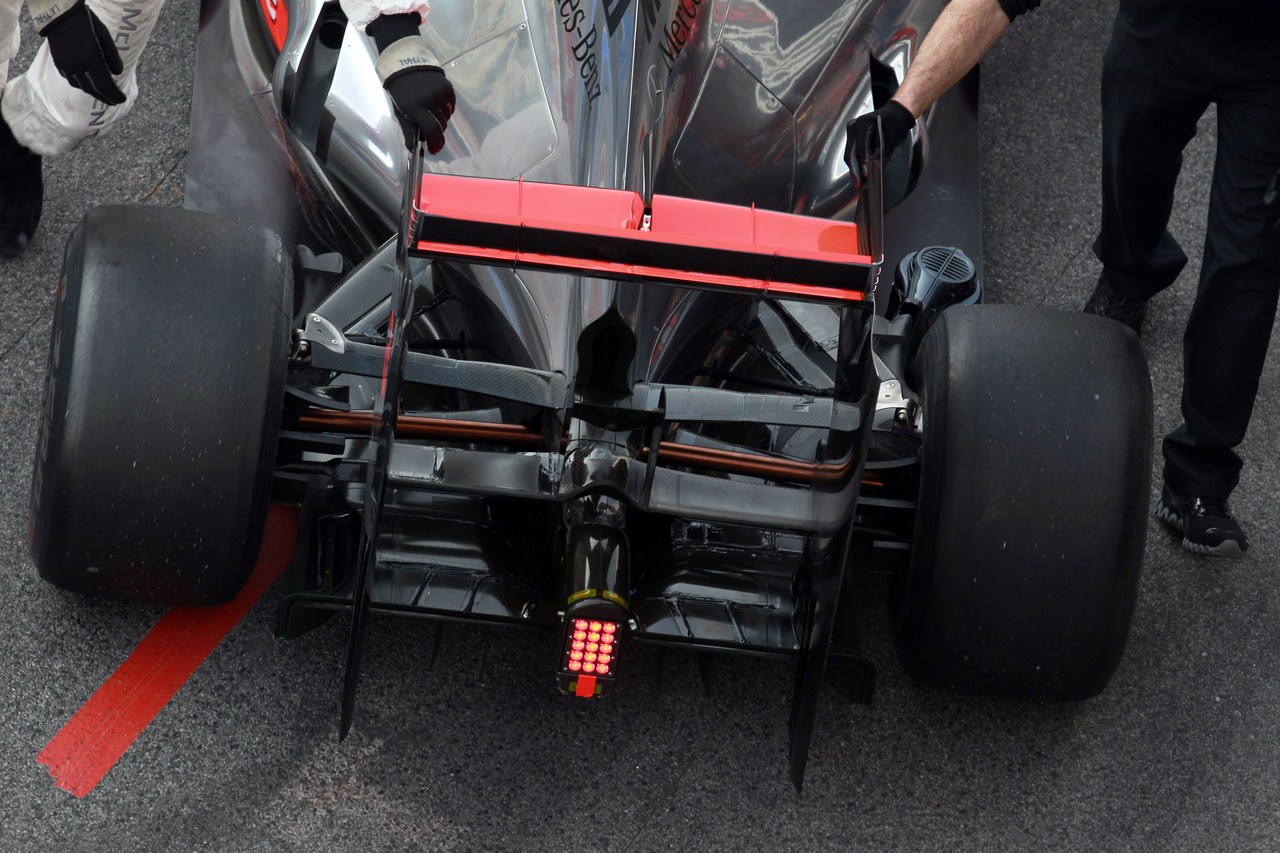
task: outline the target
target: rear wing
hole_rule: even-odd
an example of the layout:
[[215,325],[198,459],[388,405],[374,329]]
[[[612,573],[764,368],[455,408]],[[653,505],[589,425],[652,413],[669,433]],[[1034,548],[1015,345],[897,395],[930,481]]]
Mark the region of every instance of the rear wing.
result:
[[[731,422],[765,420],[850,433],[858,431],[868,399],[867,377],[875,378],[870,358],[851,358],[855,336],[868,348],[870,338],[850,334],[874,307],[874,287],[881,262],[879,161],[872,163],[856,224],[668,196],[654,196],[647,205],[637,193],[609,189],[422,173],[422,148],[417,146],[410,159],[396,249],[399,277],[391,294],[387,336],[381,362],[381,385],[372,419],[374,458],[367,471],[344,682],[340,735],[345,738],[352,723],[372,600],[370,589],[397,434],[401,386],[415,371],[452,370],[458,364],[409,349],[407,330],[414,293],[408,255],[488,265],[548,270],[733,293],[746,297],[818,302],[836,306],[840,329],[834,394],[829,402],[809,396],[727,395],[712,389],[638,389],[629,404],[652,422],[645,466],[633,469],[660,510],[728,500],[767,508],[772,518],[786,514],[783,498],[792,500],[790,517],[813,520],[823,553],[810,583],[803,643],[785,651],[800,658],[792,716],[791,768],[797,788],[802,778],[832,636],[835,610],[847,558],[848,540],[825,528],[851,510],[862,466],[852,442],[832,443],[832,457],[804,465],[711,447],[662,442],[662,425],[672,417]],[[794,467],[813,489],[758,489],[752,484],[659,469],[657,459],[665,451],[679,461],[759,476],[791,477]],[[431,468],[477,476],[498,467],[499,459],[473,454]],[[549,380],[518,368],[473,362],[471,368]],[[485,424],[440,423],[463,439]],[[508,475],[512,464],[539,465],[536,457],[508,456],[500,461]]]
[[425,174],[419,182],[409,243],[409,254],[476,263],[562,271],[612,279],[634,280],[822,303],[870,303],[878,259],[871,256],[856,224],[656,194],[647,206],[638,194],[629,191],[534,182]]

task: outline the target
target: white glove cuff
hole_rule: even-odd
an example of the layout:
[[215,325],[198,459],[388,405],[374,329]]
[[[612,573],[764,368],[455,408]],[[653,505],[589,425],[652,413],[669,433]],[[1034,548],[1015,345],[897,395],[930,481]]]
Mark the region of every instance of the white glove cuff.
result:
[[81,0],[28,0],[27,5],[28,10],[37,31],[43,32],[54,20],[75,7]]
[[396,41],[380,54],[376,64],[376,70],[384,85],[393,77],[402,72],[425,66],[439,66],[439,60],[431,54],[420,36],[407,36]]

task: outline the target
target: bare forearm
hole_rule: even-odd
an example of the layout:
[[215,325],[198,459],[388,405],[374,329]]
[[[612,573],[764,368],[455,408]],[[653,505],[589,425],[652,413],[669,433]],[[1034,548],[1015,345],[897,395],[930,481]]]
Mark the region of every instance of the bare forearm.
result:
[[1009,25],[1010,20],[996,0],[953,0],[943,11],[919,48],[906,77],[894,98],[917,117],[971,70],[986,53]]

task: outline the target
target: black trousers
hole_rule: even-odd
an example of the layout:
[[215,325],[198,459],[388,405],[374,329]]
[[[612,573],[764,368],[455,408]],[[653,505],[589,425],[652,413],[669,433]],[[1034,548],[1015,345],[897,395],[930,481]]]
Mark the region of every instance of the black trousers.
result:
[[1280,71],[1280,0],[1252,9],[1198,8],[1173,0],[1123,0],[1104,59],[1102,83],[1103,155],[1101,232],[1093,247],[1114,290],[1129,298],[1146,299],[1172,284],[1188,259],[1167,229],[1183,150],[1195,133],[1197,122],[1212,102],[1217,105],[1217,149],[1211,187],[1187,187],[1191,192],[1209,192],[1209,210],[1199,285],[1184,334],[1183,422],[1163,442],[1165,483],[1176,492],[1225,499],[1238,482],[1242,462],[1233,449],[1243,440],[1252,411],[1280,295]]

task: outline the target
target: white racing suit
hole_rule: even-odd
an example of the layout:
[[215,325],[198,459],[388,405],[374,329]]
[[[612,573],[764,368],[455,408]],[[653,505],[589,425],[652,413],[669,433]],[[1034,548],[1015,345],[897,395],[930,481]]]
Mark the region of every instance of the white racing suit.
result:
[[340,4],[351,25],[361,32],[380,15],[417,12],[424,21],[429,8],[426,0],[340,0]]
[[[18,51],[20,31],[19,20],[24,0],[0,0],[0,112],[19,143],[40,156],[56,155],[74,149],[83,139],[95,137],[129,112],[138,96],[135,68],[163,5],[163,0],[86,0],[88,6],[112,34],[124,67],[115,81],[128,100],[117,106],[108,106],[67,83],[55,66],[47,44],[42,44],[28,70],[5,84],[9,63]],[[380,14],[416,12],[425,17],[428,6],[423,0],[340,0],[351,24],[361,31]]]
[[[97,135],[129,112],[137,95],[136,66],[164,0],[87,0],[88,6],[112,34],[123,64],[123,74],[114,78],[128,100],[117,106],[108,106],[67,83],[55,66],[47,44],[42,44],[31,66],[22,74],[2,85],[0,112],[19,143],[40,156],[56,155],[71,150],[83,140]],[[0,82],[7,76],[9,62],[17,52],[19,44],[19,21],[23,0],[0,0],[0,35],[0,41]]]

